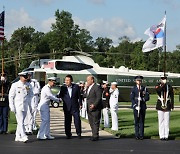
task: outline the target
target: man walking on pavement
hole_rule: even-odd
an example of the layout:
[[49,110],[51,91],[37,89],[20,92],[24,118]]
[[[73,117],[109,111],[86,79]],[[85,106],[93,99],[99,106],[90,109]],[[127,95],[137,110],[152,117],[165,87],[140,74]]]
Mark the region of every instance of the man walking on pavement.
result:
[[16,118],[17,122],[16,136],[15,141],[25,142],[25,144],[28,140],[28,138],[26,134],[25,135],[24,119],[25,119],[28,107],[28,104],[31,100],[33,96],[32,88],[30,84],[27,82],[28,76],[27,72],[22,72],[18,74],[20,76],[20,80],[17,82],[13,83],[10,89],[9,94],[9,104],[11,111],[15,113]]
[[67,139],[70,139],[72,136],[71,130],[72,116],[74,117],[74,124],[76,129],[76,133],[77,133],[79,140],[81,137],[81,125],[80,114],[80,110],[82,107],[82,97],[80,92],[80,88],[78,85],[71,83],[73,82],[73,78],[71,75],[67,75],[65,78],[65,85],[62,86],[60,92],[59,97],[62,99],[63,103],[63,107],[65,119],[65,131]]

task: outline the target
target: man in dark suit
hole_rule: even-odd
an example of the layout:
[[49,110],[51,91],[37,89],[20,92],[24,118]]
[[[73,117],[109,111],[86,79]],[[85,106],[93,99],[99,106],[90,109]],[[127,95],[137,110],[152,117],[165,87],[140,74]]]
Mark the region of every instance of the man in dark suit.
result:
[[65,86],[64,84],[61,88],[60,95],[61,100],[62,98],[63,103],[63,107],[65,119],[65,132],[68,140],[69,139],[70,139],[72,135],[71,131],[72,115],[74,118],[74,124],[76,129],[76,133],[77,133],[79,140],[81,137],[81,126],[80,113],[80,109],[82,106],[82,98],[80,93],[80,89],[78,85],[72,83],[73,79],[71,75],[67,75],[65,78]]
[[87,108],[89,123],[91,127],[92,131],[92,135],[91,140],[94,141],[98,141],[99,139],[99,130],[101,114],[102,104],[102,91],[99,86],[96,85],[93,76],[88,76],[87,78],[87,82],[88,88],[86,92],[87,104],[88,107]]

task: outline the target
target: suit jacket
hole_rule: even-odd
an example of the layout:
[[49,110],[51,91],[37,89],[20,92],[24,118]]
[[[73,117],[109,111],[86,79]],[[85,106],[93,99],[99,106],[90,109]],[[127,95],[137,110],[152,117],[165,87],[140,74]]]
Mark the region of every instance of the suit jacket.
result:
[[[147,108],[146,105],[146,101],[150,100],[149,99],[149,93],[146,87],[142,86],[141,87],[140,92],[141,102],[140,100],[140,105],[141,109],[145,110]],[[138,86],[134,86],[131,91],[130,97],[132,104],[132,108],[136,109],[134,108],[139,105],[138,104],[139,91],[137,87]]]
[[0,97],[2,97],[2,85],[3,87],[3,96],[4,100],[0,100],[0,106],[9,106],[8,96],[9,90],[11,85],[9,81],[8,80],[5,82],[0,81]]
[[62,99],[63,103],[63,107],[64,111],[79,111],[80,106],[82,106],[82,98],[80,92],[80,87],[78,85],[74,84],[72,84],[72,95],[70,98],[68,90],[66,85],[61,86],[60,96],[58,96]]
[[102,108],[102,91],[99,86],[98,86],[95,84],[94,84],[89,92],[89,94],[86,93],[87,102],[88,106],[88,110],[89,109],[91,104],[94,104],[95,105],[95,109],[93,111],[97,110],[101,110]]

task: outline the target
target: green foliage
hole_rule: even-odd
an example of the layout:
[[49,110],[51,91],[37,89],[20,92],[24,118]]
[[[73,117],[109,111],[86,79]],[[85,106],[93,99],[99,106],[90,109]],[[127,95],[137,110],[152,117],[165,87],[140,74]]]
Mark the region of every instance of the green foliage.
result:
[[[68,53],[63,49],[68,48],[81,51],[87,52],[93,55],[93,59],[101,66],[106,67],[115,67],[117,68],[123,65],[123,66],[139,70],[160,71],[164,71],[164,53],[157,50],[152,51],[148,53],[143,53],[142,51],[143,41],[131,42],[127,36],[119,36],[119,44],[116,46],[112,46],[113,42],[110,38],[104,37],[98,37],[95,39],[92,37],[89,31],[85,29],[81,29],[78,24],[77,26],[72,19],[72,15],[70,12],[57,10],[55,13],[55,17],[56,21],[52,26],[50,31],[46,33],[36,31],[33,27],[21,27],[14,31],[9,41],[5,40],[4,45],[5,68],[10,75],[10,80],[13,80],[17,75],[17,73],[28,67],[31,62],[36,59],[43,58],[60,58]],[[176,73],[180,73],[180,45],[177,45],[177,49],[172,52],[167,52],[167,71]]]

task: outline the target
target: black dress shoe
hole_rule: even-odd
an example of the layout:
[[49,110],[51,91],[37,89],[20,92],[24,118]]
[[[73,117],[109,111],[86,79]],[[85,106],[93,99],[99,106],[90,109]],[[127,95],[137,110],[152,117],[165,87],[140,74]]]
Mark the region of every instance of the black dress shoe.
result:
[[5,135],[9,133],[4,131],[3,134]]
[[78,139],[81,139],[82,138],[81,135],[78,135]]
[[95,137],[91,138],[91,141],[98,141],[100,139],[98,137]]
[[141,140],[145,139],[143,137],[139,137],[140,141]]
[[164,138],[165,141],[168,141],[168,138]]
[[136,141],[137,140],[141,139],[139,137],[135,137]]
[[71,136],[66,136],[66,139],[71,139],[73,137]]
[[164,138],[160,138],[161,141],[164,141]]

